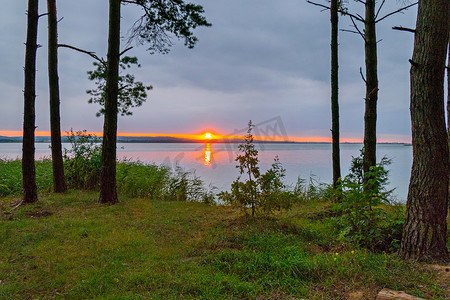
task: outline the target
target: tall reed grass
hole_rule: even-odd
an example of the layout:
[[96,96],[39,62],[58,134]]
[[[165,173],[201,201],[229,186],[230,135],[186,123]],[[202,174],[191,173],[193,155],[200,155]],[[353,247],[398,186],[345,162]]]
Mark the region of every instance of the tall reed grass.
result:
[[[117,186],[119,194],[130,197],[139,198],[156,198],[169,201],[195,201],[213,204],[215,196],[214,192],[215,188],[211,186],[207,186],[201,178],[191,171],[187,171],[178,166],[174,170],[164,165],[149,164],[138,161],[125,160],[117,162]],[[99,187],[100,171],[101,165],[98,160],[98,155],[86,158],[73,158],[66,157],[64,164],[67,182],[70,189],[95,190]],[[0,196],[20,196],[22,192],[22,179],[21,160],[0,159]],[[38,191],[42,193],[48,193],[52,191],[53,184],[52,165],[50,158],[36,161],[36,179]]]

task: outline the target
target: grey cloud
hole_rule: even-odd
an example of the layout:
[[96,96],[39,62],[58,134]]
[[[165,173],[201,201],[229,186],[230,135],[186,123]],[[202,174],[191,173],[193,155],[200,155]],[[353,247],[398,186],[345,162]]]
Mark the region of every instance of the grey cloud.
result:
[[[208,126],[219,129],[225,133],[244,126],[250,118],[257,122],[280,114],[291,136],[310,134],[330,135],[329,74],[329,14],[302,1],[232,0],[228,1],[198,1],[204,6],[208,20],[214,24],[211,28],[201,28],[197,31],[199,42],[194,49],[186,49],[179,40],[168,55],[149,55],[144,46],[136,47],[128,54],[138,56],[143,68],[135,71],[137,78],[155,86],[149,94],[149,100],[130,117],[120,118],[119,130],[123,132],[177,132],[188,133]],[[407,61],[412,52],[412,34],[391,31],[392,25],[415,26],[415,8],[381,23],[377,31],[379,39],[379,58],[380,97],[378,131],[382,134],[409,134],[408,96],[409,84],[409,66]],[[0,99],[2,106],[0,129],[21,130],[22,106],[23,62],[26,21],[25,13],[26,3],[19,1],[6,1],[0,14],[1,26],[0,54],[4,57],[0,74]],[[60,49],[61,104],[63,129],[75,128],[101,132],[103,119],[95,117],[96,106],[87,104],[86,90],[93,86],[87,79],[86,71],[92,68],[92,58],[66,49]],[[341,129],[344,136],[362,136],[364,105],[364,87],[359,74],[359,67],[364,65],[364,51],[362,39],[357,35],[340,32]],[[107,1],[80,0],[76,1],[59,1],[59,15],[65,19],[60,23],[60,42],[97,52],[99,56],[106,56],[107,30]],[[48,129],[48,104],[46,60],[46,22],[42,18],[38,40],[43,46],[38,53],[38,77],[37,124],[42,131]],[[128,5],[123,8],[122,31],[124,36],[140,13],[139,9]],[[349,28],[350,22],[345,18],[340,18],[340,28]],[[395,2],[387,2],[387,11],[399,5]],[[45,3],[41,2],[41,11],[45,10]],[[348,4],[357,7],[352,1]]]

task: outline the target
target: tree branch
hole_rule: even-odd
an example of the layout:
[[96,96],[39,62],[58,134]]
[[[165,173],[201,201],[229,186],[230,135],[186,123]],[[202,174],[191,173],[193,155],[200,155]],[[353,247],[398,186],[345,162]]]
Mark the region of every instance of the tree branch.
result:
[[352,22],[354,27],[363,39],[365,42],[365,39],[366,41],[365,36],[360,30],[356,24],[352,16],[350,16],[350,18]]
[[101,63],[102,63],[106,68],[107,64],[102,58],[99,58],[96,54],[95,56],[95,52],[92,52],[88,51],[78,48],[75,47],[70,45],[64,44],[58,44],[58,47],[68,48],[74,50],[88,55],[95,59]]
[[119,87],[118,91],[119,90],[120,91],[130,86],[130,84],[129,84]]
[[46,13],[38,15],[38,18],[42,18],[41,17],[49,15],[49,13]]
[[128,51],[134,48],[132,46],[127,48],[126,49],[121,52],[120,51],[119,57],[126,53]]
[[[344,15],[346,15],[354,18],[359,21],[363,23],[365,23],[365,21],[362,17],[358,15],[354,15],[345,11],[341,9],[338,9],[338,12]],[[321,7],[329,11],[330,7],[322,4],[313,2],[309,0],[306,1],[306,2],[313,5]]]
[[409,59],[410,64],[413,66],[417,68],[419,68],[420,65],[412,60],[413,59]]
[[360,74],[363,81],[367,84],[367,82],[364,76],[362,71],[362,67],[360,67]]
[[402,12],[402,11],[407,9],[413,6],[418,4],[418,2],[416,2],[414,3],[409,5],[405,7],[399,9],[390,13],[389,13],[381,18],[375,21],[375,23],[377,23],[390,16],[397,13]]
[[391,28],[394,30],[405,31],[414,33],[417,31],[414,29],[407,28],[400,26],[395,26]]
[[340,31],[345,32],[353,33],[356,34],[360,34],[358,32],[354,30],[340,29]]
[[375,16],[375,20],[376,20],[385,2],[385,0],[383,0],[377,11],[376,15]]

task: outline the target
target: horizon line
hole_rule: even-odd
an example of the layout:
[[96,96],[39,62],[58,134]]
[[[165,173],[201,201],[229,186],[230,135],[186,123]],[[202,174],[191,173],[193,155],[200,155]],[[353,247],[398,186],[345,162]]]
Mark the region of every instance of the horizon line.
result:
[[[159,133],[117,133],[117,137],[168,137],[184,139],[189,139],[201,141],[227,139],[243,139],[244,135],[237,135],[233,136],[225,135],[221,135],[216,133],[212,133],[212,139],[205,139],[205,133],[197,134],[181,134]],[[278,142],[282,142],[327,143],[331,143],[333,138],[329,137],[312,136],[306,137],[294,137],[272,136],[254,136],[254,139],[259,141]],[[390,138],[388,139],[383,139],[377,140],[377,143],[411,143],[411,141],[403,139]],[[11,137],[22,137],[23,133],[22,131],[0,131],[0,136]],[[363,143],[363,139],[359,138],[341,138],[339,143]],[[35,137],[50,137],[51,135],[49,131],[35,131]],[[103,132],[86,132],[86,134],[90,134],[99,137],[103,136]],[[71,132],[62,132],[60,136],[69,136]]]

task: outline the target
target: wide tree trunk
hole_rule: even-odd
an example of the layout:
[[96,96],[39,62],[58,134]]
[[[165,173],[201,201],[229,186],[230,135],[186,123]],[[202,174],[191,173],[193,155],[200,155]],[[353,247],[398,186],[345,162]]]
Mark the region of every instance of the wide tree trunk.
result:
[[48,20],[48,63],[49,79],[50,113],[51,141],[52,160],[53,172],[53,184],[54,192],[59,193],[64,193],[66,190],[66,185],[64,177],[64,170],[62,154],[60,119],[60,107],[59,84],[58,69],[57,20],[56,0],[47,0]]
[[28,0],[27,25],[27,34],[25,60],[25,75],[24,98],[24,111],[23,134],[22,157],[23,194],[23,203],[32,203],[38,200],[36,183],[35,164],[35,148],[34,144],[35,140],[35,101],[36,95],[35,91],[36,75],[36,63],[37,41],[38,21],[39,17],[38,12],[38,0]]
[[370,167],[376,165],[376,131],[377,111],[378,89],[377,64],[377,45],[376,34],[375,11],[375,0],[367,0],[365,6],[365,56],[366,78],[365,114],[364,117],[364,147],[363,170],[365,175],[369,171]]
[[116,150],[117,128],[118,100],[118,85],[120,50],[120,18],[121,0],[110,0],[109,17],[109,34],[108,43],[107,66],[107,76],[106,93],[102,151],[102,168],[101,177],[100,196],[99,201],[102,203],[115,204],[118,200],[116,186]]
[[331,101],[332,123],[332,143],[333,187],[336,187],[341,176],[340,163],[340,135],[339,122],[338,83],[338,0],[331,0],[330,14],[331,22]]
[[446,222],[448,203],[449,157],[445,121],[444,98],[444,85],[445,63],[448,39],[449,0],[420,0],[419,4],[413,56],[411,63],[411,106],[410,106],[412,126],[413,162],[407,202],[407,210],[400,251],[402,257],[420,260],[439,260],[444,261],[448,259],[448,251],[446,246],[447,228]]

